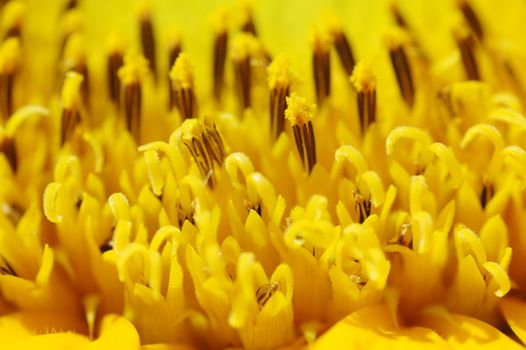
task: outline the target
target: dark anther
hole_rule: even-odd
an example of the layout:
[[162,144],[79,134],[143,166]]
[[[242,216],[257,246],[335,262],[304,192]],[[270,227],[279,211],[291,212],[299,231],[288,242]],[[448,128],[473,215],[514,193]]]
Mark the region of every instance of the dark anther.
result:
[[481,40],[483,39],[484,33],[481,23],[474,10],[466,0],[460,1],[460,9],[463,15],[469,26],[478,39]]
[[224,31],[217,34],[214,41],[214,49],[213,72],[213,90],[214,98],[218,101],[220,100],[221,96],[222,89],[224,84],[224,76],[225,64],[227,55],[228,33]]
[[316,163],[316,151],[315,140],[312,123],[313,122],[309,121],[302,125],[294,125],[293,128],[295,139],[296,145],[302,161],[310,173]]
[[356,192],[354,194],[355,204],[355,208],[359,215],[359,222],[362,223],[371,215],[372,209],[372,205],[370,197],[366,199],[360,193]]
[[1,259],[2,257],[3,265],[5,266],[0,266],[0,275],[9,275],[13,276],[18,277],[18,276],[13,268],[7,260],[7,259],[0,255]]
[[[180,42],[176,42],[178,43],[175,43],[169,48],[168,53],[168,66],[169,68],[173,67],[182,50]],[[173,108],[174,105],[175,107],[174,92],[171,82],[171,80],[168,76],[168,85],[169,101],[168,105],[169,109]]]
[[484,210],[489,202],[493,196],[494,192],[494,188],[490,183],[486,182],[484,182],[482,188],[480,198],[481,206]]
[[286,108],[286,99],[290,94],[290,87],[286,86],[288,87],[275,88],[270,91],[270,114],[271,130],[273,136],[276,140],[284,129],[285,121],[284,113]]
[[99,247],[100,252],[103,253],[110,250],[114,249],[114,243],[112,239],[111,238],[107,240]]
[[455,36],[458,47],[460,51],[462,61],[466,76],[468,80],[480,80],[480,76],[474,52],[476,43],[475,39],[471,33],[463,33]]
[[173,104],[171,108],[176,107],[183,118],[186,119],[197,116],[197,102],[193,85],[193,76],[190,67],[190,62],[187,53],[181,53],[177,59],[170,73],[171,82],[172,88]]
[[331,76],[330,55],[330,51],[324,43],[318,42],[314,48],[312,62],[313,71],[316,95],[318,105],[321,105],[330,94]]
[[155,78],[157,77],[156,51],[155,43],[155,39],[153,25],[150,17],[147,15],[142,18],[141,21],[140,26],[141,44],[144,57],[149,61],[150,67],[152,71]]
[[108,89],[111,100],[118,108],[120,104],[121,83],[118,75],[118,71],[124,64],[122,52],[116,51],[108,55],[107,66],[107,73]]
[[396,77],[400,92],[403,98],[409,107],[412,108],[414,103],[415,91],[412,74],[408,58],[406,53],[402,45],[398,45],[391,48],[389,52],[391,61]]
[[216,128],[215,124],[208,120],[204,121],[196,119],[187,119],[182,126],[182,146],[187,149],[198,167],[203,178],[211,188],[215,187],[216,182],[214,170],[214,163],[221,168],[225,157],[225,151],[222,139]]
[[235,77],[237,84],[238,94],[241,101],[241,105],[243,110],[249,108],[251,105],[251,83],[252,79],[251,74],[250,57],[247,56],[243,59],[239,61],[234,61],[234,71]]
[[258,304],[260,308],[263,308],[264,306],[273,295],[276,292],[280,289],[280,283],[278,282],[274,282],[270,283],[266,283],[260,286],[256,291],[256,299]]
[[14,72],[8,72],[0,72],[0,112],[4,121],[7,121],[13,112],[13,97],[15,76]]
[[122,95],[124,111],[127,129],[132,135],[137,143],[141,142],[140,141],[141,109],[142,107],[142,88],[140,82],[134,81],[124,86],[123,90]]
[[353,70],[356,63],[352,50],[351,46],[347,37],[343,31],[339,31],[334,34],[334,44],[339,57],[341,63],[348,77],[351,75]]
[[22,217],[24,213],[24,209],[18,205],[14,203],[8,204],[10,203],[4,203],[0,206],[2,212],[4,216],[8,218],[14,226],[16,226]]
[[2,152],[8,161],[10,165],[13,172],[16,172],[18,164],[15,144],[14,139],[8,136],[4,136],[4,137],[0,145],[0,152]]

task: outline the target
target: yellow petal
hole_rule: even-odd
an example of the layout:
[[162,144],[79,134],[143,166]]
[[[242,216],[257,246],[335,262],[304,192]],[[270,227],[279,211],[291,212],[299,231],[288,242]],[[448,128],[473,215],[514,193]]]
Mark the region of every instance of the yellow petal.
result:
[[448,349],[447,344],[432,330],[427,328],[417,327],[403,328],[397,329],[393,322],[387,307],[384,305],[374,305],[360,310],[350,315],[335,325],[317,340],[310,348],[315,350],[328,349],[430,349]]
[[502,302],[501,307],[504,317],[513,331],[522,342],[526,345],[526,303],[524,300],[516,298],[505,298]]
[[97,350],[95,349],[105,350],[114,348],[117,349],[125,349],[127,350],[140,349],[140,341],[139,336],[134,326],[127,320],[121,316],[115,315],[106,315],[102,321],[100,334],[99,338],[87,347],[86,350]]
[[523,349],[520,345],[492,326],[480,320],[467,316],[452,314],[449,320],[443,317],[436,316],[425,316],[419,323],[433,329],[450,344],[455,348],[460,349],[481,349],[485,348],[498,349]]

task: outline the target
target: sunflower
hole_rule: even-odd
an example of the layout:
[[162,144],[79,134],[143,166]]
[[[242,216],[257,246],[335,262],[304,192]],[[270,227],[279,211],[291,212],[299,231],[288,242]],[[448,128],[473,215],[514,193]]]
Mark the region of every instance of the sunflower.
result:
[[160,349],[231,348],[263,349],[412,348],[522,348],[526,341],[526,266],[521,258],[526,254],[526,214],[525,71],[526,45],[521,31],[526,5],[523,1],[470,0],[278,1],[192,1],[0,0],[0,346],[4,349]]

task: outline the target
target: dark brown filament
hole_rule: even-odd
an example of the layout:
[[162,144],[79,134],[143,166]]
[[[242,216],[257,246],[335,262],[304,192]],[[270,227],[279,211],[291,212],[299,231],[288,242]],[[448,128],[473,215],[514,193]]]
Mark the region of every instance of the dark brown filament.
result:
[[152,22],[150,17],[146,17],[141,20],[140,26],[141,44],[144,57],[149,61],[151,71],[153,72],[153,77],[157,78],[156,50],[154,31]]
[[5,135],[0,145],[0,151],[4,154],[10,165],[13,172],[16,172],[18,166],[18,162],[15,142],[13,138]]
[[196,99],[194,91],[192,87],[185,88],[173,89],[172,96],[173,94],[173,104],[170,108],[176,107],[183,118],[184,119],[195,117],[197,114],[197,108]]
[[71,70],[75,71],[83,76],[83,80],[81,88],[82,99],[85,107],[89,109],[90,103],[90,99],[89,101],[90,93],[90,82],[88,68],[85,62],[86,61],[82,62],[81,62],[74,67],[71,67]]
[[341,63],[347,75],[350,76],[353,70],[356,63],[352,50],[351,46],[347,37],[341,30],[334,35],[334,41],[335,47],[339,57]]
[[362,134],[363,135],[371,124],[376,120],[376,89],[368,89],[366,90],[358,91],[357,93],[358,111],[359,115]]
[[118,70],[124,65],[123,56],[121,52],[116,51],[108,56],[107,63],[107,76],[108,90],[111,101],[119,108],[120,104],[120,100],[121,84],[120,80],[118,76]]
[[457,44],[460,51],[462,63],[468,80],[480,80],[480,75],[475,56],[475,51],[474,53],[476,43],[472,34],[471,33],[462,37],[456,37]]
[[330,94],[331,73],[330,64],[330,51],[324,48],[316,47],[313,53],[313,59],[312,63],[316,94],[318,105],[321,105],[324,101]]
[[316,163],[316,153],[315,138],[311,121],[309,121],[302,125],[294,125],[293,129],[296,145],[301,159],[304,166],[308,171],[310,173]]
[[7,121],[13,112],[13,97],[15,77],[15,71],[8,71],[6,72],[0,72],[0,112],[2,116],[2,120],[5,122]]
[[3,262],[2,267],[0,264],[0,275],[5,275],[18,276],[15,271],[11,265],[7,260],[7,259],[0,255],[1,259]]
[[277,139],[284,130],[285,124],[285,119],[286,99],[290,94],[290,86],[285,86],[283,87],[276,87],[270,91],[270,115],[271,131],[274,138]]
[[225,65],[227,54],[228,34],[226,31],[217,34],[214,41],[214,49],[213,72],[213,90],[214,98],[218,101],[220,100],[221,96],[222,89],[224,84],[224,75]]
[[248,56],[242,59],[234,61],[234,71],[237,87],[238,94],[242,109],[245,110],[251,106],[251,84],[252,76],[251,78],[252,71],[250,63],[250,57]]
[[206,179],[210,188],[214,188],[216,183],[214,171],[214,162],[217,166],[221,167],[224,161],[226,155],[222,139],[214,124],[205,124],[203,133],[200,135],[196,135],[189,140],[184,142],[185,147],[187,148],[199,169],[203,179]]
[[390,57],[391,61],[396,77],[400,92],[404,100],[409,107],[412,108],[414,104],[415,91],[412,74],[408,58],[403,46],[400,45],[390,49]]
[[122,93],[122,98],[123,100],[122,105],[124,108],[124,112],[126,124],[128,130],[134,138],[137,143],[140,143],[140,131],[141,119],[142,97],[142,88],[140,82],[133,82],[124,86]]
[[70,140],[75,131],[76,127],[80,124],[80,113],[75,109],[64,108],[62,112],[61,123],[61,137],[60,141],[63,146],[66,141]]
[[355,208],[359,215],[359,222],[362,223],[371,215],[372,209],[372,204],[370,198],[367,199],[363,197],[360,193],[355,193],[354,197],[355,201]]
[[489,202],[493,196],[494,192],[494,190],[493,186],[489,183],[485,182],[482,187],[480,198],[481,206],[484,210]]
[[462,1],[460,5],[460,9],[469,26],[478,39],[482,40],[484,36],[484,31],[482,27],[481,23],[478,17],[473,9],[467,1]]
[[[174,64],[182,50],[181,46],[179,43],[174,45],[169,49],[168,54],[168,66],[169,68],[173,67]],[[172,109],[174,105],[175,107],[174,95],[174,91],[172,88],[171,81],[169,77],[168,79],[168,83],[169,101],[168,105],[169,109]]]

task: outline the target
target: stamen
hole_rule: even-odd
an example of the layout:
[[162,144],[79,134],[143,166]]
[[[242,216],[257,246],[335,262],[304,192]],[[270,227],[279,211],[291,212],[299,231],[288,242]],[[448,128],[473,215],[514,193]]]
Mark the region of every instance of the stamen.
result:
[[5,30],[3,40],[10,38],[21,38],[21,32],[22,24],[25,12],[25,2],[18,0],[13,0],[8,2],[3,10],[1,21],[2,26]]
[[0,49],[0,111],[2,119],[5,123],[7,121],[13,112],[14,99],[13,94],[14,91],[15,77],[20,65],[21,56],[19,38],[10,38],[3,43]]
[[371,215],[372,211],[372,204],[370,196],[367,199],[357,191],[355,193],[354,191],[355,208],[359,215],[359,223],[362,223]]
[[142,47],[143,56],[148,60],[150,68],[153,73],[154,78],[157,78],[156,50],[155,38],[150,9],[147,4],[143,4],[139,10],[140,24],[141,47]]
[[484,35],[484,31],[481,24],[480,20],[471,6],[466,0],[459,0],[459,7],[466,21],[473,32],[479,40],[482,40]]
[[73,71],[78,73],[84,77],[82,88],[82,96],[85,107],[89,107],[90,85],[85,49],[85,43],[81,33],[75,33],[68,37],[64,52],[64,59],[63,66],[64,72]]
[[125,56],[124,61],[124,65],[119,69],[118,74],[122,84],[121,95],[122,100],[121,104],[124,108],[124,113],[126,125],[128,130],[134,138],[136,142],[140,142],[141,109],[142,107],[142,80],[148,71],[148,62],[143,56],[134,54],[132,53]]
[[6,258],[0,255],[1,259],[3,262],[3,266],[0,266],[0,275],[9,275],[17,277],[18,276],[13,268],[7,260]]
[[22,217],[24,212],[24,211],[21,207],[16,204],[12,203],[14,204],[3,203],[1,206],[1,210],[4,216],[8,218],[14,226],[16,226]]
[[284,54],[279,54],[267,68],[268,78],[268,83],[270,91],[270,116],[271,134],[276,140],[284,129],[285,119],[286,98],[289,97],[293,78],[290,68],[290,59]]
[[412,108],[414,104],[415,91],[413,79],[408,57],[404,48],[403,44],[406,34],[401,30],[399,31],[394,31],[389,34],[387,38],[391,63],[395,73],[400,92],[404,100],[409,107]]
[[233,38],[231,48],[231,56],[234,66],[234,72],[238,93],[238,97],[241,103],[241,108],[244,110],[251,106],[251,98],[252,76],[251,59],[259,55],[261,55],[262,51],[260,43],[252,34],[241,33]]
[[64,11],[60,19],[61,23],[60,25],[61,27],[62,37],[60,42],[58,58],[62,59],[63,58],[66,45],[71,35],[75,33],[79,33],[82,28],[82,13],[79,9],[73,8],[74,9],[64,10]]
[[313,35],[313,53],[312,64],[317,102],[320,106],[330,94],[331,77],[330,58],[331,39],[327,32],[316,28]]
[[226,32],[217,33],[214,40],[214,50],[213,73],[214,84],[213,89],[213,93],[216,100],[219,101],[221,97],[221,93],[224,82],[224,75],[225,65],[227,53],[228,37],[228,33]]
[[76,0],[68,0],[64,9],[64,12],[77,8],[78,4],[78,1]]
[[334,43],[341,63],[347,75],[350,76],[353,70],[356,63],[352,50],[351,46],[347,37],[343,31],[338,31],[340,32],[333,33]]
[[485,180],[483,183],[480,197],[481,207],[484,209],[494,195],[494,189],[493,185],[489,182]]
[[215,34],[214,43],[213,72],[213,94],[216,101],[220,101],[224,82],[224,78],[225,64],[227,55],[228,39],[227,11],[221,7],[214,12],[212,19],[212,26]]
[[100,252],[103,253],[110,250],[114,249],[114,242],[112,238],[111,238],[107,240],[99,247]]
[[404,17],[400,11],[399,7],[393,2],[390,7],[391,12],[394,18],[396,23],[398,26],[407,30],[409,29],[407,22]]
[[111,101],[119,108],[120,103],[120,99],[121,83],[118,77],[118,70],[123,66],[124,62],[122,53],[120,51],[116,51],[111,53],[108,57],[107,64],[107,73],[108,89]]
[[61,145],[63,145],[66,141],[70,139],[81,119],[80,114],[81,99],[80,94],[81,85],[84,79],[83,76],[76,72],[70,70],[66,75],[62,92],[62,103],[63,105],[61,123]]
[[257,32],[255,26],[253,18],[253,5],[252,1],[243,0],[238,3],[239,7],[237,10],[241,17],[241,31],[252,35],[255,37],[257,36]]
[[174,104],[171,108],[176,107],[183,118],[184,119],[195,117],[197,114],[197,104],[193,84],[193,74],[188,54],[186,53],[181,53],[177,59],[170,73],[170,77],[172,81],[173,99]]
[[350,79],[357,92],[358,107],[358,111],[362,133],[362,136],[368,128],[376,119],[376,78],[370,66],[360,61],[355,67],[355,68]]
[[13,172],[16,172],[18,164],[18,160],[16,151],[16,147],[15,142],[13,138],[7,135],[4,135],[2,140],[0,144],[0,152],[4,154],[10,165]]
[[[168,68],[173,67],[182,50],[181,42],[180,38],[179,33],[175,28],[172,28],[169,33],[168,44]],[[171,81],[168,75],[168,89],[169,99],[168,108],[171,109],[174,105],[175,101],[174,100],[174,94],[173,90],[171,86]]]
[[464,69],[468,80],[480,80],[480,76],[478,66],[475,57],[475,52],[474,52],[476,43],[475,39],[472,33],[466,28],[461,28],[455,32],[455,37],[458,48],[459,48]]
[[123,53],[123,46],[120,37],[114,34],[110,37],[106,71],[109,97],[118,109],[120,106],[120,101],[121,83],[119,79],[118,74],[119,69],[123,66],[124,62]]
[[363,277],[359,275],[353,274],[352,273],[349,277],[350,281],[356,285],[360,290],[367,284],[367,280]]
[[276,292],[280,289],[280,283],[278,282],[274,282],[270,283],[266,283],[260,286],[256,291],[256,299],[260,309],[264,307],[264,306],[268,301],[274,294]]
[[181,148],[187,149],[194,160],[201,174],[202,178],[207,180],[210,187],[214,188],[216,181],[214,170],[214,163],[221,168],[226,155],[222,139],[214,123],[208,120],[202,120],[194,118],[185,120],[179,129],[178,142]]
[[296,145],[301,159],[304,166],[308,171],[310,173],[316,163],[316,154],[315,139],[311,120],[314,114],[316,106],[308,104],[306,99],[298,96],[293,92],[291,96],[286,98],[287,108],[285,111],[285,116],[289,121],[293,129]]
[[447,117],[451,118],[451,119],[455,117],[456,113],[453,104],[451,93],[451,88],[450,86],[446,86],[440,90],[437,94],[437,97],[441,104],[445,109],[447,113]]

